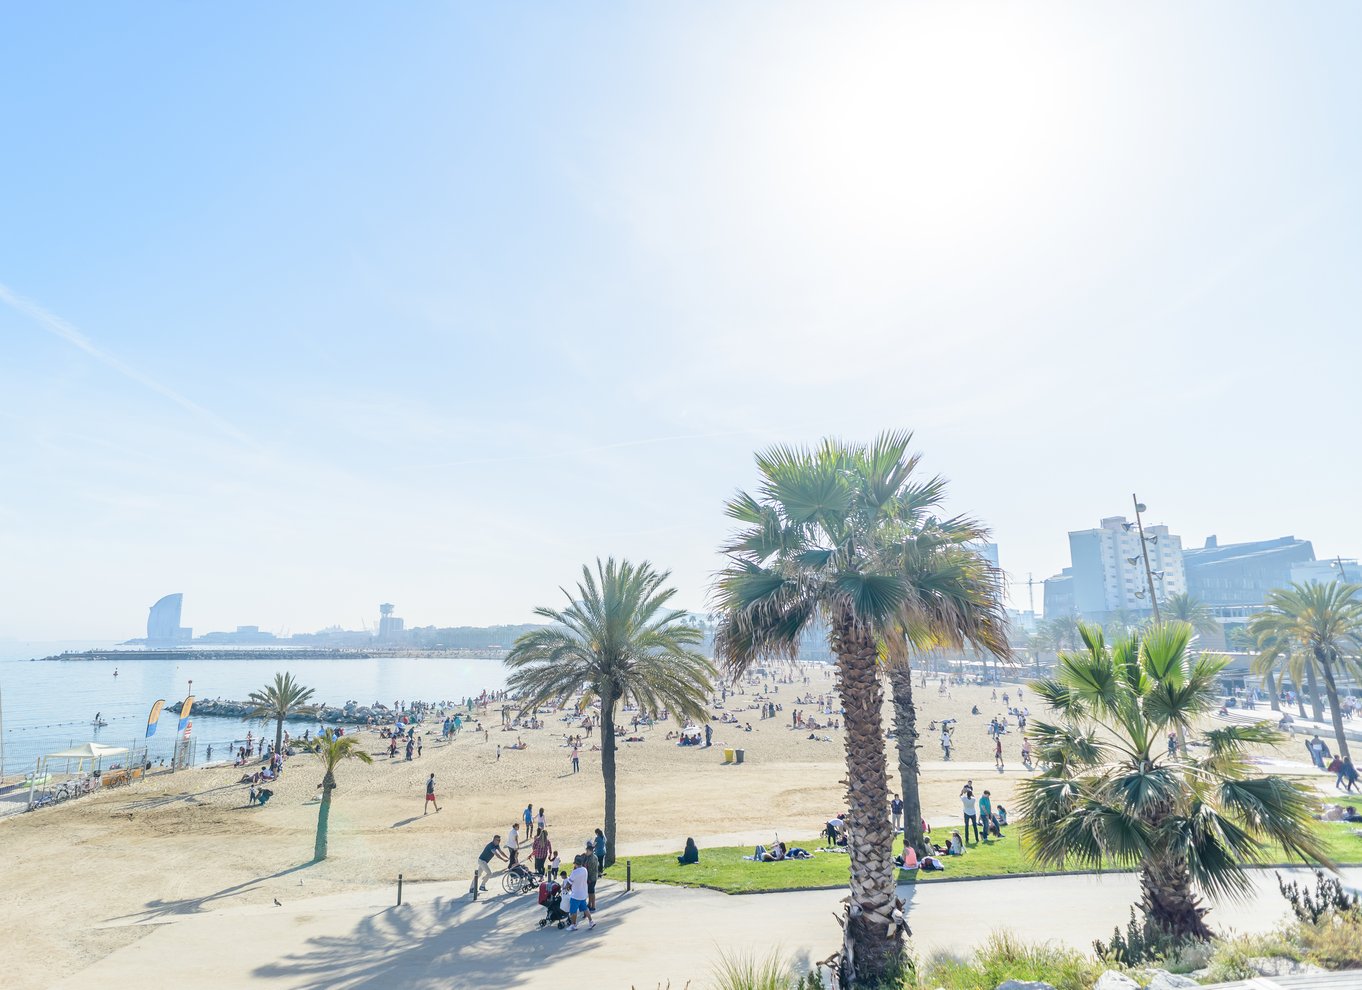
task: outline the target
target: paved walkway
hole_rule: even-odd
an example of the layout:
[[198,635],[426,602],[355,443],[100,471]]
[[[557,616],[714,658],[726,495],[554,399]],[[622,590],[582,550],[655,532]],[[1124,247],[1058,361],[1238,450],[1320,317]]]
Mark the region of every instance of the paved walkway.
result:
[[[306,990],[431,990],[435,988],[545,990],[585,987],[704,987],[718,953],[779,954],[796,962],[826,958],[838,945],[835,914],[842,891],[730,896],[709,891],[647,886],[626,894],[618,883],[602,882],[597,928],[571,932],[536,927],[542,913],[531,896],[494,895],[472,903],[463,883],[408,886],[403,907],[395,907],[392,887],[270,905],[170,916],[149,913],[144,918],[111,922],[109,927],[143,924],[158,926],[152,933],[55,985],[73,990],[94,986],[157,988],[252,986]],[[917,953],[969,951],[995,929],[1007,927],[1026,940],[1058,940],[1083,949],[1125,923],[1139,889],[1136,875],[1018,878],[903,886]],[[1282,920],[1286,911],[1271,870],[1256,874],[1254,896],[1245,903],[1215,909],[1211,920],[1221,930],[1267,930]],[[1343,871],[1350,885],[1362,884],[1362,867]]]

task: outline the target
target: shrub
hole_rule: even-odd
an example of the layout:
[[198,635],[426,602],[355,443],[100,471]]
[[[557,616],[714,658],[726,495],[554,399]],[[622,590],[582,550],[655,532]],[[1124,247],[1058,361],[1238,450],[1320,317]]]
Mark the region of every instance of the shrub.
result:
[[948,990],[990,990],[1008,979],[1045,981],[1060,990],[1088,990],[1104,967],[1080,952],[1054,943],[1025,944],[1008,931],[993,932],[981,947],[970,957],[964,959],[946,954],[936,954],[919,971],[917,985],[926,988],[944,988]]
[[1154,929],[1147,916],[1138,920],[1133,906],[1130,911],[1130,918],[1124,935],[1119,927],[1114,930],[1112,939],[1108,944],[1096,939],[1093,944],[1095,953],[1099,959],[1127,968],[1131,968],[1155,962],[1161,962],[1185,949],[1188,943],[1173,938]]
[[1362,968],[1362,912],[1352,911],[1341,913],[1331,913],[1316,924],[1300,923],[1297,934],[1306,960],[1330,970]]
[[801,983],[782,960],[778,951],[773,951],[761,959],[746,954],[732,955],[723,952],[714,967],[713,990],[792,990]]
[[1299,921],[1311,925],[1316,925],[1324,918],[1336,915],[1354,915],[1362,913],[1362,898],[1347,892],[1342,883],[1337,877],[1327,877],[1323,871],[1315,870],[1316,890],[1313,894],[1296,882],[1286,883],[1280,873],[1276,874],[1280,892],[1288,902]]
[[1214,949],[1201,982],[1208,983],[1228,982],[1253,978],[1258,975],[1257,971],[1248,961],[1255,957],[1282,957],[1300,960],[1300,950],[1285,931],[1260,935],[1241,935],[1227,936],[1214,943]]

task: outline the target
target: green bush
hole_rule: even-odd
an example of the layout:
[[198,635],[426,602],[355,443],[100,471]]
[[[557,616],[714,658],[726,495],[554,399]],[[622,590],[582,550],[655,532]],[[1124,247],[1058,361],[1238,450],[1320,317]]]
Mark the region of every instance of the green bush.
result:
[[1253,957],[1283,957],[1299,960],[1302,954],[1288,932],[1277,932],[1259,935],[1237,935],[1224,937],[1216,941],[1202,983],[1228,982],[1256,977],[1258,973],[1247,961]]
[[1327,915],[1316,924],[1301,923],[1297,927],[1297,935],[1305,960],[1330,970],[1362,968],[1362,914],[1355,911]]
[[1008,979],[1045,981],[1060,990],[1088,990],[1105,967],[1079,951],[1053,943],[1025,944],[1008,931],[993,932],[971,957],[961,958],[945,954],[934,955],[918,971],[917,986],[926,990],[991,990]]
[[777,951],[773,950],[762,959],[747,954],[733,955],[723,952],[714,967],[712,990],[794,990],[800,983]]

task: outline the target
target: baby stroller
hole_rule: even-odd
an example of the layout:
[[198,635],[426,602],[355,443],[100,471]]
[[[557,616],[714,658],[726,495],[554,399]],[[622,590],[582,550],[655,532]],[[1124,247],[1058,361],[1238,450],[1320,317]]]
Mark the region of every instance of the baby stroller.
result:
[[558,883],[545,880],[540,886],[539,903],[546,908],[546,916],[537,923],[540,930],[554,924],[559,929],[565,928],[570,914],[562,909],[561,887]]

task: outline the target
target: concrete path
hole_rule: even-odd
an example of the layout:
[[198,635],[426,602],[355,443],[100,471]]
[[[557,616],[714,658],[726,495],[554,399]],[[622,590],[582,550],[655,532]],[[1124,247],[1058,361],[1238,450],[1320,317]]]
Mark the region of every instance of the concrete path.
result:
[[[110,923],[155,926],[155,931],[53,986],[75,990],[93,986],[159,988],[254,986],[306,990],[431,990],[435,988],[568,990],[579,987],[699,989],[709,984],[710,968],[721,952],[765,955],[774,950],[796,963],[825,958],[838,947],[838,930],[833,919],[842,891],[730,896],[710,891],[651,886],[625,893],[618,883],[602,882],[596,929],[571,932],[537,928],[542,911],[532,897],[497,894],[472,903],[465,884],[408,885],[402,907],[396,907],[393,887],[285,903]],[[1135,875],[998,879],[902,886],[919,957],[935,951],[966,952],[998,928],[1008,928],[1024,939],[1060,941],[1084,949],[1125,923],[1139,888]],[[1268,930],[1287,913],[1271,870],[1255,875],[1255,894],[1247,903],[1217,908],[1211,918],[1218,930]],[[1343,871],[1350,885],[1362,884],[1362,867]]]

